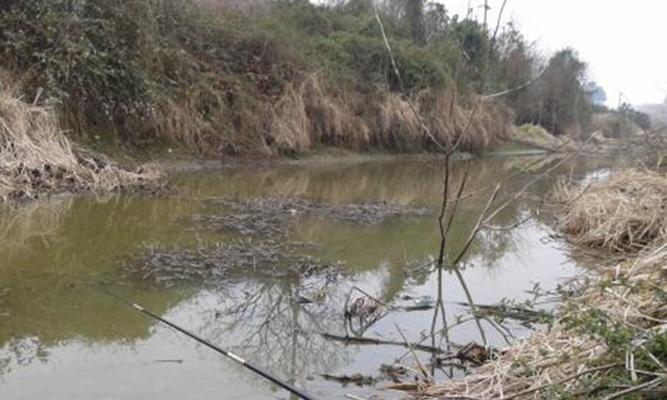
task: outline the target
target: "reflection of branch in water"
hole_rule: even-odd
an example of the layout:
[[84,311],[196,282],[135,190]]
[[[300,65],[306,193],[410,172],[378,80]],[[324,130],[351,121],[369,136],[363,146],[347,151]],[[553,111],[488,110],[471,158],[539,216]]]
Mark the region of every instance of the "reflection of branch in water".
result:
[[[454,266],[453,269],[457,278],[463,289],[467,300],[470,307],[473,313],[473,316],[477,317],[477,313],[475,311],[475,304],[473,298],[469,289],[458,266]],[[480,333],[481,338],[485,346],[488,344],[484,330],[482,326],[479,318],[475,318],[476,324]]]
[[[263,366],[270,366],[272,370],[283,371],[284,378],[294,383],[298,378],[329,370],[343,362],[347,356],[347,353],[330,344],[318,334],[308,333],[332,329],[343,321],[337,306],[342,303],[342,299],[336,298],[325,278],[312,277],[307,279],[299,278],[292,280],[272,280],[258,283],[246,282],[234,286],[215,308],[227,310],[204,315],[215,315],[205,323],[206,336],[218,341],[229,341],[231,337],[242,337],[235,346],[247,358],[252,359]],[[321,283],[319,289],[328,290],[328,301],[324,304],[314,303],[303,305],[297,301],[317,282]]]
[[10,207],[0,210],[0,253],[10,258],[14,253],[25,249],[29,241],[38,238],[44,240],[56,233],[61,226],[73,203],[73,198],[69,197],[25,204],[18,207]]
[[[466,171],[456,194],[456,199],[451,211],[448,210],[449,197],[450,171],[450,165],[451,161],[448,154],[445,163],[445,173],[443,193],[440,216],[438,221],[441,235],[438,263],[439,278],[438,283],[438,300],[431,327],[432,334],[436,333],[436,321],[439,313],[439,309],[443,308],[442,278],[442,270],[445,266],[446,256],[447,239],[459,206],[461,198],[463,194],[467,180],[469,164],[466,168]],[[499,192],[501,186],[497,185],[480,213],[477,221],[469,236],[458,254],[450,264],[456,275],[466,295],[467,300],[474,312],[474,303],[470,292],[460,272],[458,265],[468,252],[471,246],[480,230],[488,212]],[[486,336],[479,320],[475,320],[481,337],[484,344],[487,345]],[[444,310],[442,310],[443,320],[443,329],[447,326]],[[445,216],[449,211],[449,217],[446,227],[444,224]],[[445,328],[443,332],[448,332]]]
[[[436,348],[436,333],[437,321],[439,313],[442,315],[443,330],[444,334],[442,338],[444,339],[448,350],[450,349],[450,341],[447,327],[448,323],[444,305],[443,284],[443,269],[441,263],[438,269],[437,268],[438,280],[437,298],[431,326],[431,345]],[[431,363],[432,367],[431,372],[432,376],[435,376],[435,370],[436,364],[434,356]]]
[[[445,265],[445,261],[449,261],[447,266],[453,270],[462,288],[483,342],[487,346],[487,340],[470,291],[459,268],[460,264],[468,254],[473,244],[482,232],[489,228],[493,220],[505,209],[525,194],[529,187],[548,175],[564,164],[572,156],[566,157],[554,166],[530,180],[519,190],[498,206],[492,207],[499,195],[501,187],[499,182],[495,187],[478,216],[476,223],[455,257],[451,261],[447,260],[446,251],[449,232],[461,201],[467,180],[467,171],[464,176],[454,199],[452,210],[448,209],[451,202],[450,195],[450,153],[448,152],[445,158],[444,181],[440,214],[438,220],[440,232],[440,245],[438,261],[438,269],[441,270]],[[440,312],[440,307],[436,306],[431,326],[431,333],[432,341],[435,341],[437,317]],[[489,324],[495,329],[509,342],[508,336],[502,327],[488,319]],[[438,281],[438,306],[442,298],[442,277],[440,273]],[[443,331],[447,333],[446,321],[443,321]],[[445,217],[449,211],[449,218],[445,226]],[[511,232],[512,228],[504,232]],[[501,239],[507,236],[500,235]],[[515,225],[520,226],[522,222]]]

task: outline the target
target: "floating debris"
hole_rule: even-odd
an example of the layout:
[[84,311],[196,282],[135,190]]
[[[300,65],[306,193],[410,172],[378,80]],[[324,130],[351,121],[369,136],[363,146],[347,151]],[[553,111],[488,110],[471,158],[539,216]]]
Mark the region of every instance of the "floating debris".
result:
[[388,218],[398,216],[425,216],[432,215],[432,210],[427,208],[418,208],[388,203],[385,201],[369,202],[357,204],[351,204],[340,207],[332,207],[323,211],[326,216],[337,220],[346,221],[367,225],[376,225],[381,223]]
[[398,364],[394,364],[390,365],[386,364],[382,364],[380,367],[380,372],[389,379],[396,383],[401,383],[401,378],[407,375],[409,371],[405,366]]
[[416,298],[411,296],[404,296],[402,300],[409,301],[409,303],[401,308],[402,310],[407,311],[420,311],[429,310],[435,308],[436,301],[433,297],[428,295],[424,295]]
[[351,375],[342,375],[338,376],[326,374],[321,375],[324,379],[337,382],[345,386],[350,384],[354,384],[358,386],[363,386],[374,385],[378,380],[377,378],[356,373]]
[[368,296],[363,296],[355,299],[352,303],[349,308],[346,309],[344,313],[345,316],[348,320],[354,317],[356,317],[363,321],[373,320],[377,318],[380,312],[380,308],[381,304],[376,300]]
[[[530,327],[534,324],[551,322],[553,319],[553,314],[545,310],[534,309],[532,305],[527,303],[521,304],[516,304],[508,300],[504,300],[497,304],[476,304],[474,307],[475,314],[479,317],[490,317],[495,319],[496,321],[501,322],[507,319],[518,321],[526,327]],[[461,306],[470,307],[469,303],[457,303]]]
[[460,349],[457,353],[457,358],[463,361],[467,361],[472,363],[476,365],[481,365],[494,356],[497,352],[491,348],[480,345],[474,342],[472,342]]
[[216,284],[229,279],[240,273],[246,273],[250,270],[255,273],[273,277],[295,275],[306,277],[324,276],[327,282],[334,282],[343,271],[342,263],[325,263],[313,258],[297,254],[298,247],[293,244],[285,244],[270,240],[242,240],[231,243],[193,249],[169,249],[158,246],[147,245],[145,253],[138,258],[126,263],[125,270],[135,278],[155,284],[167,287],[195,281]]
[[426,352],[434,354],[443,354],[447,352],[441,348],[419,343],[410,343],[403,341],[399,341],[387,340],[375,338],[359,336],[340,335],[322,332],[321,336],[327,340],[340,342],[347,345],[379,345],[398,346]]
[[224,232],[233,232],[248,236],[274,237],[287,235],[289,224],[295,217],[302,215],[313,215],[340,221],[350,222],[365,225],[378,225],[388,218],[400,215],[422,216],[431,215],[433,210],[423,208],[416,208],[388,203],[384,201],[355,204],[350,204],[338,207],[315,201],[277,197],[266,197],[236,201],[228,199],[213,199],[212,203],[224,206],[230,211],[224,215],[193,215],[190,220],[198,227]]

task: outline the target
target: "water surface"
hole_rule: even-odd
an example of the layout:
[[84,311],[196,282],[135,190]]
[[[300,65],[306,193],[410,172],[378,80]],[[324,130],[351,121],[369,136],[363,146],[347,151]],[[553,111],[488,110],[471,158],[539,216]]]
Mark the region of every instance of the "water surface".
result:
[[[289,395],[190,340],[133,312],[98,290],[99,282],[267,369],[322,398],[341,399],[349,392],[366,398],[390,382],[381,380],[376,387],[344,386],[322,378],[322,374],[338,375],[358,373],[379,377],[379,367],[399,359],[406,365],[414,365],[414,359],[403,348],[387,346],[348,346],[323,339],[320,333],[345,334],[343,303],[354,285],[395,306],[412,304],[405,297],[436,296],[438,273],[431,261],[437,256],[439,238],[435,216],[389,218],[379,225],[367,226],[315,217],[295,217],[289,228],[290,240],[309,243],[307,254],[326,262],[341,261],[347,270],[344,277],[329,283],[315,277],[286,276],[275,278],[250,270],[224,282],[185,283],[169,289],[153,285],[125,273],[125,267],[148,246],[179,248],[204,247],[239,239],[235,235],[199,229],[187,221],[192,214],[218,214],[226,212],[209,201],[213,197],[253,198],[274,195],[322,201],[335,206],[374,200],[437,210],[442,190],[442,163],[432,160],[408,159],[385,159],[371,161],[228,168],[215,171],[181,173],[172,179],[177,192],[160,198],[132,195],[65,197],[0,210],[0,292],[9,289],[0,299],[0,398],[15,399],[283,399]],[[544,290],[579,272],[561,243],[553,240],[552,217],[545,211],[513,229],[503,229],[535,215],[560,176],[586,177],[602,168],[600,161],[571,160],[553,175],[533,185],[528,194],[505,209],[493,220],[495,229],[483,232],[461,265],[464,281],[477,304],[494,304],[504,299],[527,300],[538,282]],[[463,245],[493,185],[503,181],[502,200],[511,196],[540,171],[530,158],[493,158],[470,161],[469,189],[452,228],[448,252],[453,255]],[[509,334],[519,337],[531,332],[516,322],[507,321],[508,334],[482,321],[483,337],[474,321],[456,325],[457,319],[470,316],[461,280],[451,271],[445,271],[442,280],[446,314],[450,342],[463,344],[486,339],[490,345],[503,346]],[[401,341],[400,329],[414,342],[429,334],[434,311],[392,312],[365,330],[364,336]],[[321,304],[299,304],[295,299],[317,293],[325,297]],[[467,163],[458,162],[451,174],[454,187],[461,180]],[[381,394],[389,399],[396,394],[384,390]],[[442,334],[435,344],[446,346]],[[530,165],[528,174],[518,173]]]

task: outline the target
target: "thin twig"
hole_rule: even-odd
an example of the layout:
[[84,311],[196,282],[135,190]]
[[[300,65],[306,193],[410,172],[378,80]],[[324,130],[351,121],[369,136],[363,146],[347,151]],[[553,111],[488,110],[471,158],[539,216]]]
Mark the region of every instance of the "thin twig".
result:
[[386,48],[389,55],[393,70],[398,80],[400,88],[408,105],[420,124],[420,125],[431,141],[442,151],[446,151],[446,148],[437,140],[428,127],[428,126],[423,120],[420,114],[410,100],[406,89],[403,82],[401,74],[396,61],[382,22],[377,6],[374,1],[372,3],[374,8],[375,18],[378,24]]
[[398,324],[395,324],[396,327],[399,333],[405,342],[405,344],[409,349],[415,359],[416,362],[420,370],[424,377],[424,379],[429,379],[429,376],[425,368],[417,355],[414,351],[414,347],[409,342],[406,336],[401,329]]
[[343,336],[327,333],[321,333],[321,336],[326,339],[346,343],[360,345],[384,345],[405,347],[430,353],[443,354],[447,352],[441,348],[415,343],[411,343],[364,337]]
[[634,386],[607,396],[604,400],[611,400],[623,397],[624,396],[639,391],[650,388],[659,384],[666,378],[663,377],[659,377],[657,378],[639,385]]

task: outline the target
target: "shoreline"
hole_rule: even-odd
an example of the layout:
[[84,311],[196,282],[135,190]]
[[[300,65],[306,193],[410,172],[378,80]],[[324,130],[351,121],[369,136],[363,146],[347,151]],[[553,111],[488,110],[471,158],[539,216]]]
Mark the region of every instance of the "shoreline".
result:
[[[596,201],[595,207],[617,211],[616,203],[625,191],[615,191],[615,187],[627,177],[622,173],[607,182],[594,185],[592,192],[586,187],[582,192],[571,190],[562,195],[559,213],[563,219],[585,218],[587,228],[567,231],[570,221],[558,221],[573,254],[582,249],[600,256],[596,268],[587,268],[585,273],[559,291],[560,301],[554,316],[554,321],[501,351],[499,356],[476,369],[466,377],[437,384],[423,383],[411,396],[417,398],[440,399],[467,398],[471,399],[560,398],[567,397],[606,398],[645,398],[632,396],[647,390],[657,391],[658,397],[666,394],[667,332],[667,236],[657,235],[655,240],[636,252],[628,250],[611,254],[607,248],[618,248],[617,244],[606,244],[600,248],[594,248],[588,238],[595,227],[600,227],[590,214],[578,215],[580,205]],[[648,176],[643,184],[640,176],[634,176],[637,186],[647,188],[649,179],[667,179]],[[604,205],[595,197],[596,191],[609,195]],[[619,224],[619,228],[632,229],[616,214]],[[653,181],[655,191],[664,187],[663,182]],[[644,195],[628,188],[631,197]],[[635,200],[629,207],[644,207]],[[612,236],[624,241],[625,236]]]

